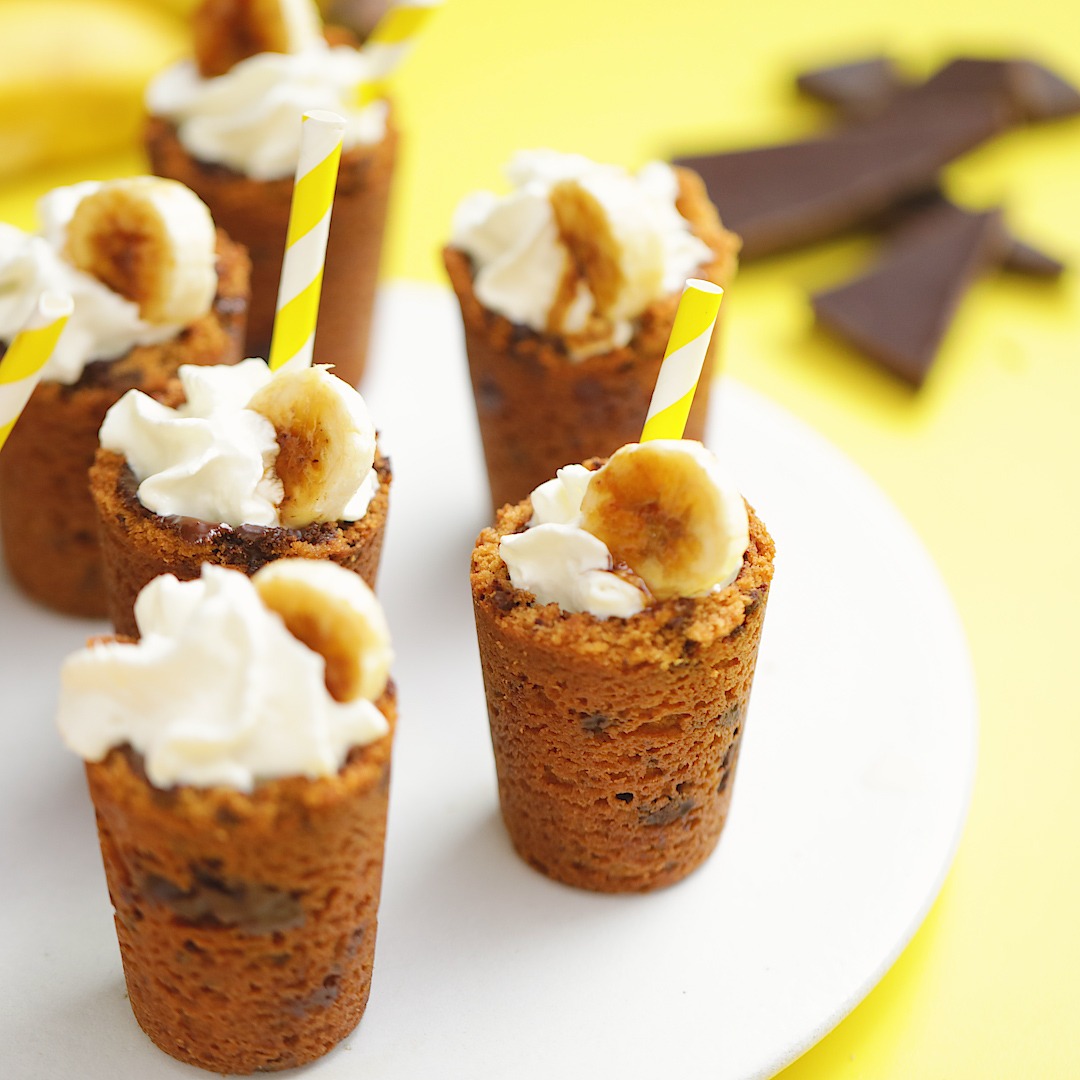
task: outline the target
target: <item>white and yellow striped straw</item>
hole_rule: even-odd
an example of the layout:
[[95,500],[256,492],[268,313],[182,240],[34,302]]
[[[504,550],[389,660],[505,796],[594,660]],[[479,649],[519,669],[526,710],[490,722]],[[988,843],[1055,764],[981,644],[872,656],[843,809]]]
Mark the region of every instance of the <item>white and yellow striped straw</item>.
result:
[[278,370],[288,363],[294,366],[307,366],[311,364],[328,237],[345,125],[344,118],[331,112],[314,110],[303,115],[301,140],[268,363],[272,370]]
[[372,67],[372,78],[358,87],[357,93],[358,105],[362,108],[387,94],[387,81],[414,45],[417,36],[443,0],[402,0],[385,13],[363,45],[363,55],[370,60]]
[[0,364],[0,450],[5,443],[42,375],[43,368],[53,353],[57,342],[74,308],[72,297],[66,293],[44,292],[27,322],[10,344]]
[[684,287],[648,411],[640,441],[682,438],[723,296],[723,289],[710,281],[689,278]]

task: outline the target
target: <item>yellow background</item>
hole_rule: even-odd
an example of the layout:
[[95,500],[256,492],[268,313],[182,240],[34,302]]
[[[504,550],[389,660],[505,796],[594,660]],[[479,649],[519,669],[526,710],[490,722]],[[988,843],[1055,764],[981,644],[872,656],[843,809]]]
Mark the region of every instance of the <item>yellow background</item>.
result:
[[[1080,1043],[1074,1033],[1080,949],[1077,841],[1080,739],[1075,653],[1080,645],[1080,481],[1080,294],[1075,270],[1055,285],[1000,274],[980,282],[965,300],[926,387],[914,392],[813,328],[806,289],[843,279],[872,253],[867,241],[845,240],[743,269],[728,298],[727,370],[820,430],[876,479],[921,534],[953,594],[971,642],[981,707],[979,767],[969,821],[953,870],[924,926],[884,980],[833,1033],[782,1074],[786,1080],[1037,1077],[1080,1077]],[[551,146],[633,166],[655,156],[781,140],[817,130],[827,114],[792,94],[791,78],[800,67],[886,50],[919,75],[955,53],[1030,54],[1080,83],[1074,4],[1042,0],[997,6],[974,0],[915,0],[885,6],[842,0],[732,4],[711,0],[449,0],[397,77],[396,100],[406,137],[384,270],[390,276],[443,281],[437,254],[456,201],[469,190],[498,185],[502,162],[518,147]],[[56,184],[145,168],[135,144],[140,83],[186,44],[180,0],[0,0],[0,219],[31,227],[34,197]],[[1012,133],[966,157],[946,173],[949,192],[972,208],[1004,202],[1015,231],[1080,267],[1080,119]]]

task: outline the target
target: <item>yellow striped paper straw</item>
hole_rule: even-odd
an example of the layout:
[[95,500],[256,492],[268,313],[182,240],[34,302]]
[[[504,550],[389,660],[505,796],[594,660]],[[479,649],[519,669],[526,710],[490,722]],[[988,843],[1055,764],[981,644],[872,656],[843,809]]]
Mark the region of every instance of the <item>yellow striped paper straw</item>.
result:
[[372,78],[357,88],[357,105],[361,108],[386,95],[388,79],[412,48],[417,36],[443,0],[402,0],[385,13],[363,45],[363,55],[371,61]]
[[288,363],[294,366],[311,365],[326,250],[345,125],[344,118],[331,112],[314,110],[303,115],[300,147],[268,363],[274,372]]
[[48,291],[43,293],[23,328],[12,341],[0,363],[0,448],[1,450],[42,375],[43,368],[51,356],[74,307],[71,295]]
[[723,296],[723,289],[712,282],[689,278],[682,294],[650,404],[640,441],[682,438],[706,354]]

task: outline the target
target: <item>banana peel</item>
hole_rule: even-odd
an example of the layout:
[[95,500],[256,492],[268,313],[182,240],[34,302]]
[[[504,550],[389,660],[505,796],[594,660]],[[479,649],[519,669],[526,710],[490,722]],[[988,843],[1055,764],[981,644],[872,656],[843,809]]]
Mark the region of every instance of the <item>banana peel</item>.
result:
[[193,0],[10,0],[0,5],[0,181],[77,158],[108,153],[138,144],[144,117],[143,95],[148,81],[166,65],[192,50],[187,15]]

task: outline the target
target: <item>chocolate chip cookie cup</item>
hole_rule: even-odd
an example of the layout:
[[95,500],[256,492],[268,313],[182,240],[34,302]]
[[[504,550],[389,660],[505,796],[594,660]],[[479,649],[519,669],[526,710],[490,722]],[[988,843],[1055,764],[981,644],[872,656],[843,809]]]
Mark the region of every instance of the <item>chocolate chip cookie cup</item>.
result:
[[66,661],[62,678],[60,725],[65,742],[84,760],[130,1003],[138,1024],[159,1048],[182,1061],[219,1073],[244,1074],[297,1067],[328,1052],[358,1025],[369,999],[376,940],[396,703],[388,672],[391,655],[385,621],[372,594],[354,575],[326,563],[279,562],[254,579],[211,566],[197,583],[158,578],[141,600],[142,642],[98,640]]
[[[676,287],[649,302],[632,320],[632,337],[618,346],[590,347],[567,333],[533,327],[488,306],[477,294],[477,261],[453,240],[442,252],[449,279],[460,304],[468,365],[494,509],[521,499],[563,465],[609,454],[640,435],[678,305],[684,277],[704,278],[727,289],[736,272],[739,238],[724,229],[698,175],[688,170],[676,168],[677,194],[674,205],[692,235],[704,245],[702,261],[687,263]],[[723,322],[714,333],[686,429],[687,438],[702,439],[707,415],[711,377],[717,369]],[[584,344],[586,351],[576,356],[575,347]]]
[[154,173],[182,181],[203,198],[227,230],[249,248],[253,262],[252,295],[246,350],[248,356],[269,356],[298,161],[302,114],[328,110],[344,119],[343,147],[336,179],[314,346],[315,363],[335,363],[337,375],[355,388],[365,369],[379,265],[398,142],[391,106],[384,96],[385,80],[404,50],[362,46],[347,29],[324,25],[316,0],[246,3],[203,0],[191,9],[193,55],[166,68],[147,87],[146,148]]
[[657,600],[629,617],[598,618],[586,611],[568,612],[514,586],[500,552],[501,538],[525,531],[534,510],[529,499],[499,512],[495,526],[480,534],[471,560],[472,595],[503,820],[518,855],[539,871],[565,884],[605,892],[647,891],[675,883],[699,866],[715,848],[727,819],[773,568],[774,545],[760,520],[749,510],[749,542],[734,582],[703,597]]

